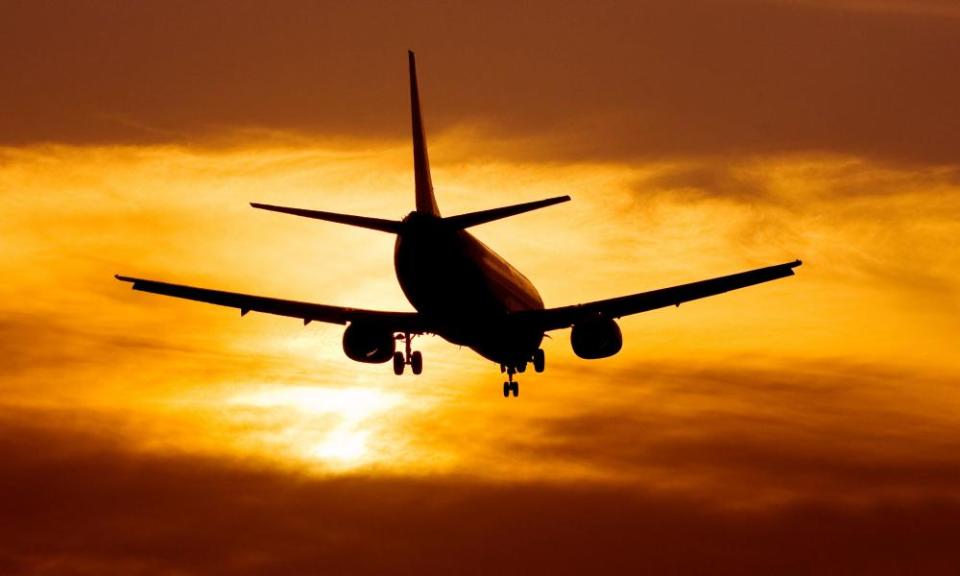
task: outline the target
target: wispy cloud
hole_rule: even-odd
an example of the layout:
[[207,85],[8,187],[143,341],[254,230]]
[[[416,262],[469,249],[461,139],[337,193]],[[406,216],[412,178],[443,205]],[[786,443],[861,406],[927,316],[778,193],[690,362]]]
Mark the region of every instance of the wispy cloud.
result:
[[936,18],[960,18],[960,9],[955,2],[948,0],[837,0],[830,1],[820,0],[773,0],[782,3],[816,7],[822,9],[837,11],[868,12],[883,14],[891,13],[895,14],[920,16]]

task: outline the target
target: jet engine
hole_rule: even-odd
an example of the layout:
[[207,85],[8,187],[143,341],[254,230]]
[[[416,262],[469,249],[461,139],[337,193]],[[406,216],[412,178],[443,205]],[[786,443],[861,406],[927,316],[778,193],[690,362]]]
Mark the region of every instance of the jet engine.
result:
[[622,349],[622,334],[620,328],[614,320],[603,318],[596,318],[577,323],[573,326],[571,334],[571,345],[576,355],[584,359],[597,359],[612,356]]
[[395,340],[392,332],[381,328],[359,324],[350,324],[345,330],[343,338],[343,349],[346,355],[354,361],[366,363],[384,363],[391,359],[395,351]]

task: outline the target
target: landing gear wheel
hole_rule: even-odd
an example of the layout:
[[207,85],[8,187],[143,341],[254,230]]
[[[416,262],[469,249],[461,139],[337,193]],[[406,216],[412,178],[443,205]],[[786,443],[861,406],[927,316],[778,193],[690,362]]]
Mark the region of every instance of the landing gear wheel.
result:
[[517,397],[519,393],[519,382],[515,381],[511,383],[511,390],[513,397]]
[[503,385],[503,397],[508,398],[510,394],[511,390],[512,387],[510,382],[504,382]]
[[544,372],[545,366],[545,354],[542,349],[538,349],[533,356],[533,363],[535,372],[540,373]]
[[526,372],[525,371],[527,366],[527,362],[522,362],[517,365],[517,372],[522,373]]
[[410,357],[410,363],[412,371],[414,375],[418,375],[422,373],[423,366],[423,362],[422,355],[420,351],[414,351]]
[[402,375],[404,371],[405,363],[406,365],[405,359],[403,353],[399,352],[394,352],[393,359],[393,370],[396,375]]

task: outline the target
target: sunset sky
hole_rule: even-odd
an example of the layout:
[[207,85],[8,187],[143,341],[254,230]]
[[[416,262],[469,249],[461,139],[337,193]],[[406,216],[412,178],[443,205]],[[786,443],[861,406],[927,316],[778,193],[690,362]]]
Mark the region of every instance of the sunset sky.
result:
[[[957,574],[960,495],[960,3],[950,0],[689,0],[583,3],[530,2],[84,1],[0,0],[0,533],[0,574],[68,574],[701,573]],[[405,50],[416,49],[435,191],[445,215],[570,193],[572,202],[474,229],[475,234],[530,277],[550,307],[595,300],[801,259],[796,277],[621,320],[625,349],[610,360],[584,361],[572,354],[566,329],[545,340],[547,372],[522,374],[523,395],[504,401],[498,366],[438,338],[415,339],[425,358],[424,375],[395,377],[388,365],[354,364],[341,351],[342,328],[135,293],[115,273],[277,297],[384,310],[412,310],[394,278],[392,235],[249,209],[252,201],[399,219],[414,207]]]

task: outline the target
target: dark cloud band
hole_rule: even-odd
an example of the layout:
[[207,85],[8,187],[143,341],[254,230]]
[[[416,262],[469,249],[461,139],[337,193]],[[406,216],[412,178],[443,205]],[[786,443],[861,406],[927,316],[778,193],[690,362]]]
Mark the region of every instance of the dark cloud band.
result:
[[960,55],[960,20],[930,11],[904,15],[894,10],[840,10],[814,2],[700,1],[584,4],[486,3],[482,11],[465,5],[393,2],[321,3],[292,0],[278,4],[146,2],[117,5],[100,2],[27,2],[8,4],[0,21],[0,71],[8,81],[0,96],[0,141],[11,144],[45,141],[93,143],[184,141],[246,128],[381,139],[407,137],[404,49],[419,49],[428,126],[435,134],[462,122],[487,126],[500,139],[540,139],[528,155],[561,158],[623,158],[809,151],[829,151],[935,164],[956,164],[960,156],[958,141],[960,86],[953,66]]

